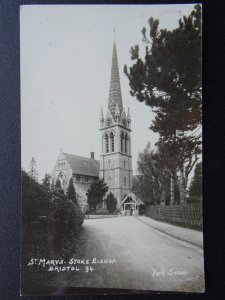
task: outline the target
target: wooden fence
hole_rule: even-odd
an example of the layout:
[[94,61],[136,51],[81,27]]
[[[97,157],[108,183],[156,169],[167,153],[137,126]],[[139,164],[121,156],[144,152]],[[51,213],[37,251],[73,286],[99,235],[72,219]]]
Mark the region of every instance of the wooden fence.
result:
[[202,230],[203,224],[202,208],[202,204],[201,202],[199,203],[185,204],[181,205],[163,206],[146,206],[146,210],[145,214],[150,217],[154,219],[187,227],[194,228],[201,230]]

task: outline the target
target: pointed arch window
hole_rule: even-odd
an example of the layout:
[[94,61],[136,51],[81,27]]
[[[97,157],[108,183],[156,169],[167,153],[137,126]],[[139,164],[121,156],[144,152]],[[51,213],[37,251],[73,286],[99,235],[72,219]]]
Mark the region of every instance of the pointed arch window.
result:
[[106,153],[109,153],[109,138],[107,133],[105,136],[105,145]]
[[111,152],[114,152],[114,135],[112,131],[110,135],[111,145]]
[[128,153],[128,137],[126,133],[125,138],[125,153]]
[[122,131],[121,136],[121,140],[120,138],[121,146],[121,152],[124,152],[124,134]]

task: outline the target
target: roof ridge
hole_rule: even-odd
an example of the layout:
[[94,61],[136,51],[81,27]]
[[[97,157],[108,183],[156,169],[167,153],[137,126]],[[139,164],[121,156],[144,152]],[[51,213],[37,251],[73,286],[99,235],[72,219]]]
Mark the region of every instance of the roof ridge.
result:
[[89,160],[94,161],[92,160],[97,161],[101,161],[99,160],[98,160],[91,158],[81,156],[68,153],[62,152],[63,154],[68,155],[74,156],[78,158],[88,159]]

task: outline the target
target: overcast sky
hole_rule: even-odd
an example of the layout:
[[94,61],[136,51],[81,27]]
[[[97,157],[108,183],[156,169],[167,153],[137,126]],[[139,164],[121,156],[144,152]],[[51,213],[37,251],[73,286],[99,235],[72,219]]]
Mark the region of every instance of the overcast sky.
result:
[[86,157],[90,156],[91,151],[95,151],[95,158],[99,159],[101,147],[100,143],[99,118],[101,105],[105,114],[107,109],[111,67],[113,40],[113,29],[116,28],[116,39],[123,103],[126,112],[129,106],[132,120],[132,143],[133,169],[135,175],[138,153],[143,150],[149,141],[153,146],[159,137],[148,129],[153,118],[150,108],[139,102],[129,94],[129,83],[123,72],[123,65],[132,65],[129,51],[131,46],[139,44],[143,54],[146,45],[142,42],[142,26],[148,27],[147,21],[151,16],[159,19],[161,28],[171,29],[177,27],[179,18],[190,13],[195,4],[185,5],[180,5],[26,5],[21,6],[20,15],[21,67],[21,119],[22,167],[27,171],[32,157],[36,160],[40,181],[46,173],[51,173],[61,149],[65,152]]

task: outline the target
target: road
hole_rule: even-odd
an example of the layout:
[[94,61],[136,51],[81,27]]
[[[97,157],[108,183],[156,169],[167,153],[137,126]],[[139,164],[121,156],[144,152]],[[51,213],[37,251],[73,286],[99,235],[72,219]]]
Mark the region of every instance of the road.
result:
[[[138,290],[171,291],[194,292],[204,292],[203,252],[201,249],[189,244],[170,237],[158,231],[143,223],[134,216],[127,216],[104,219],[95,219],[85,220],[82,233],[78,252],[72,257],[77,258],[89,259],[91,263],[93,258],[102,259],[114,259],[115,263],[111,264],[90,264],[95,269],[89,272],[81,271],[68,275],[66,281],[67,286],[99,288],[133,289]],[[85,269],[81,266],[83,271]]]

